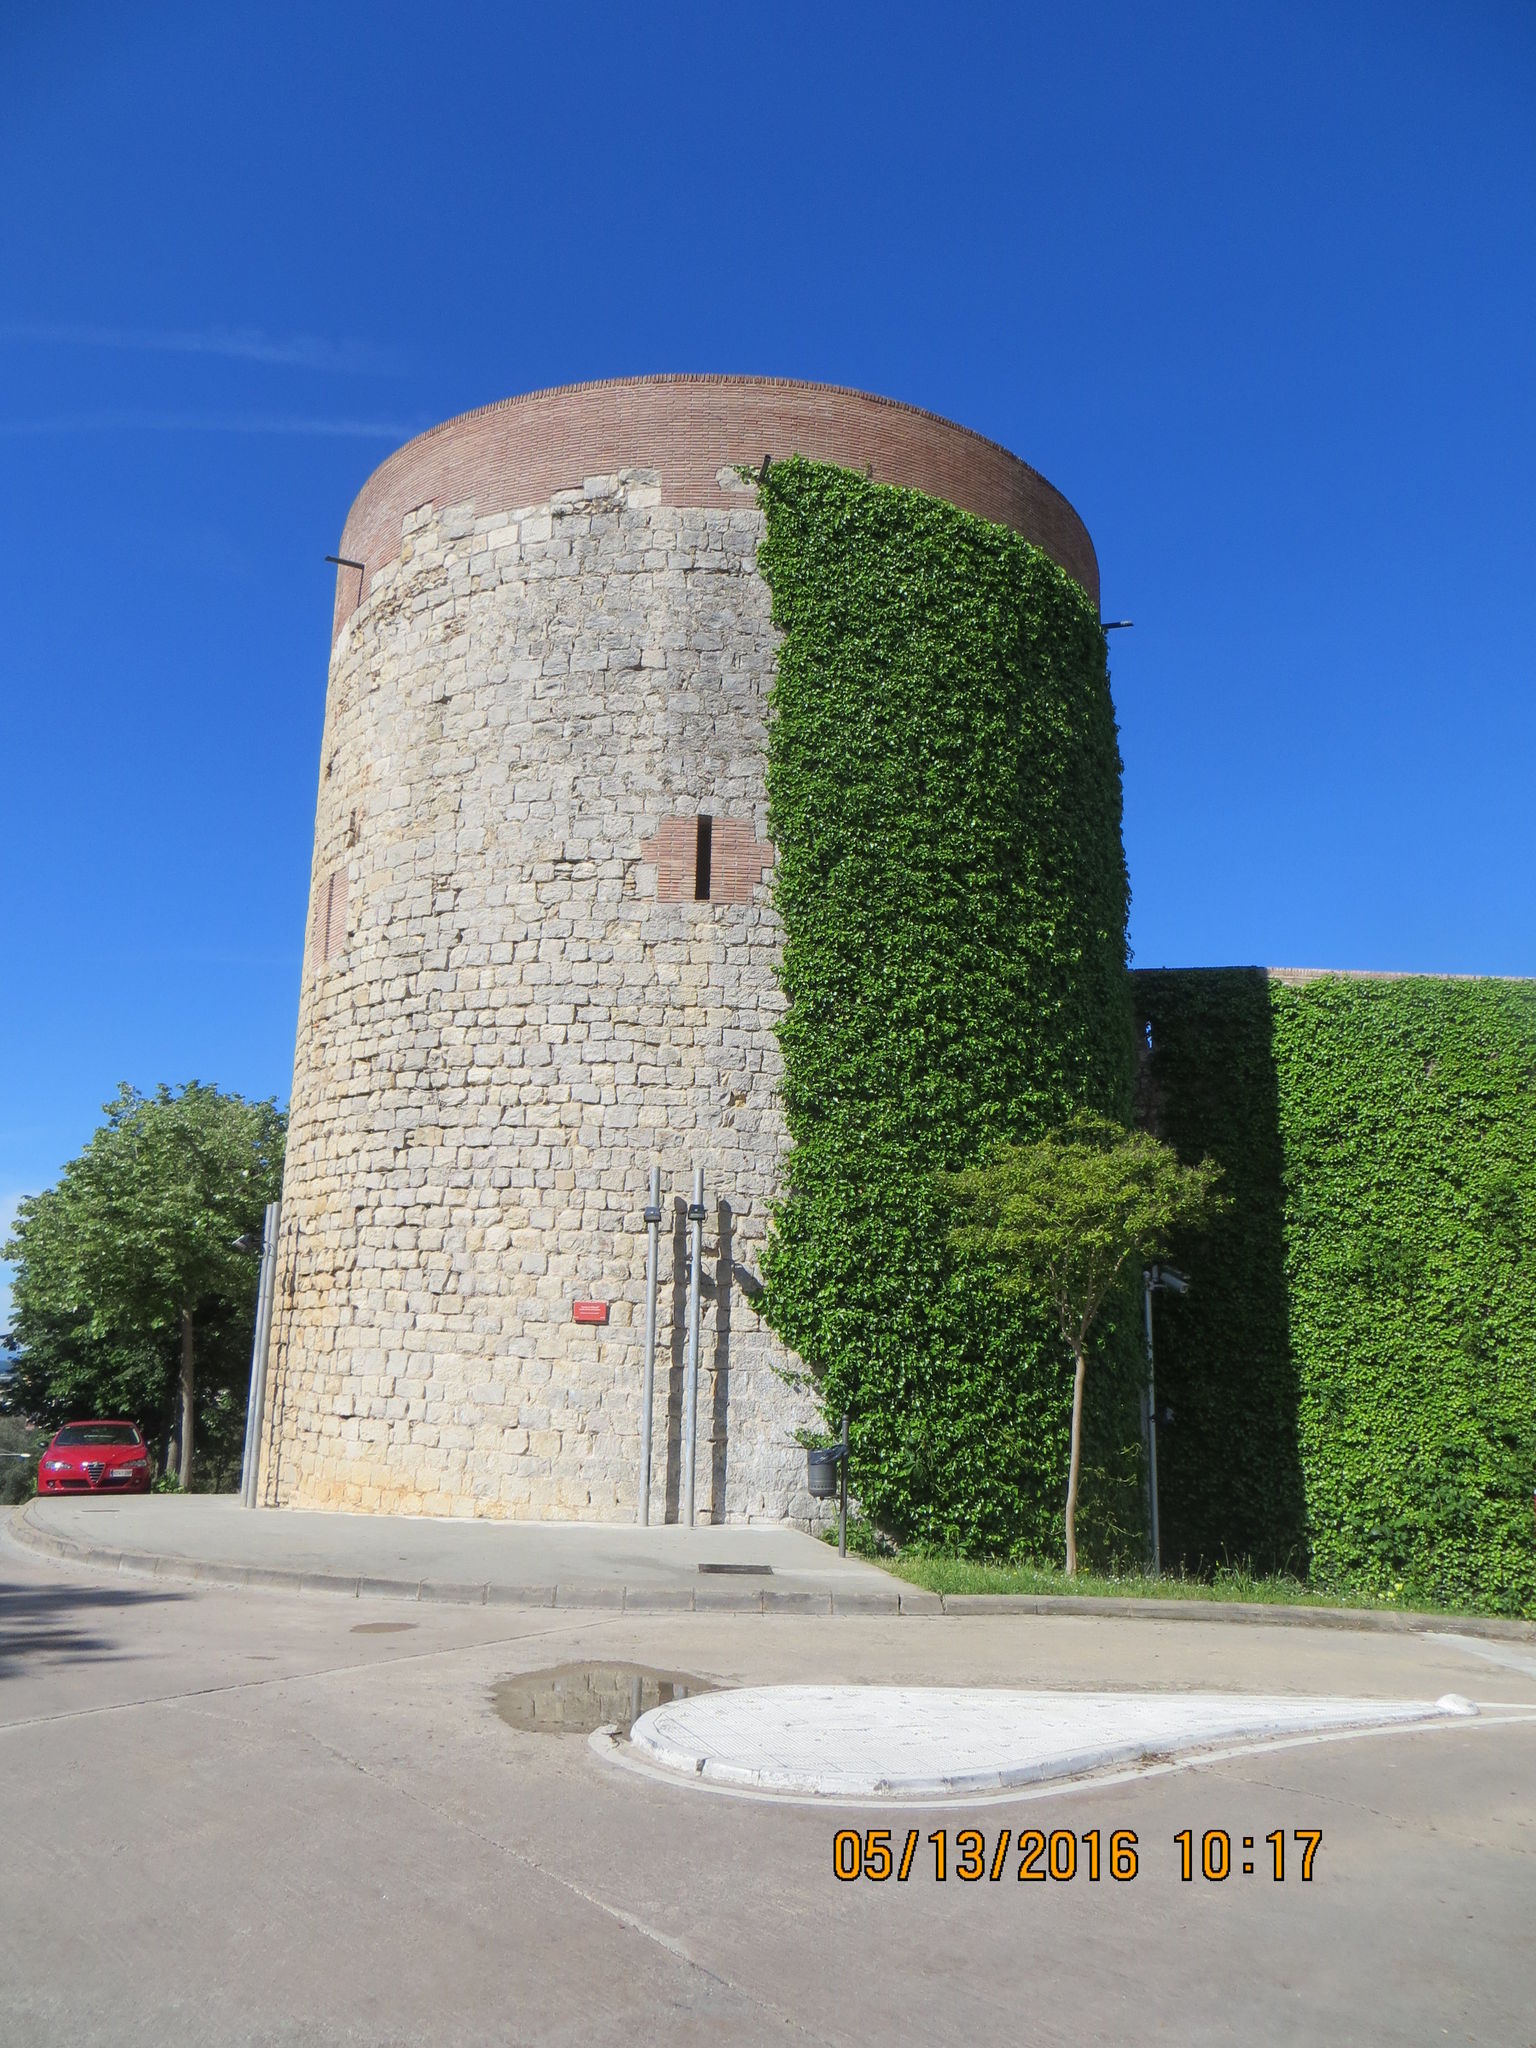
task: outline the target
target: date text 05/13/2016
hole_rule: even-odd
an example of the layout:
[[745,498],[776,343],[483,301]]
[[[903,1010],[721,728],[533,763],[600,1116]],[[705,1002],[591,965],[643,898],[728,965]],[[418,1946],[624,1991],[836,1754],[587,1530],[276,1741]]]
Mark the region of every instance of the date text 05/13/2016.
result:
[[[887,1828],[839,1831],[833,1841],[833,1871],[839,1881],[908,1882],[914,1874],[938,1881],[1001,1882],[1011,1868],[1019,1882],[1132,1881],[1142,1874],[1144,1849],[1135,1830],[1087,1831],[1022,1829],[1015,1836],[1003,1827],[990,1844],[982,1829],[936,1830],[925,1837],[914,1827],[901,1836]],[[1197,1833],[1188,1827],[1173,1836],[1170,1862],[1182,1882],[1224,1882],[1231,1876],[1266,1876],[1278,1884],[1290,1877],[1312,1883],[1322,1830],[1278,1828],[1261,1837],[1242,1835],[1235,1855],[1232,1835],[1222,1828]]]

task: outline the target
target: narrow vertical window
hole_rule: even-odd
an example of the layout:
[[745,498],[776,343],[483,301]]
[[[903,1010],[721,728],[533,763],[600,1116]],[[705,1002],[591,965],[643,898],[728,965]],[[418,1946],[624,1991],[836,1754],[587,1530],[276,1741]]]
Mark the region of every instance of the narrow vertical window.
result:
[[331,874],[322,885],[317,906],[317,934],[321,964],[328,962],[343,950],[346,933],[347,879],[346,869],[339,869]]
[[697,820],[697,826],[694,897],[696,901],[706,901],[710,899],[712,858],[713,820],[711,816],[701,814]]

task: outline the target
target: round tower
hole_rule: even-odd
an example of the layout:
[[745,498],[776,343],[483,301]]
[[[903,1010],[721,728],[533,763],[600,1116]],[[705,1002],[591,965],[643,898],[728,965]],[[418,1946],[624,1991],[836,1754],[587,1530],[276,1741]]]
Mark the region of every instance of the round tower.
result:
[[778,948],[764,774],[776,637],[756,557],[764,523],[751,473],[795,453],[928,493],[1024,534],[1098,600],[1097,564],[1084,526],[1062,496],[1004,448],[929,414],[855,392],[770,379],[655,376],[539,392],[448,421],[395,452],[363,486],[341,539],[263,1440],[262,1497],[272,1503],[518,1517],[632,1519],[638,1503],[648,1172],[662,1168],[663,1214],[649,1516],[678,1514],[687,1285],[686,1204],[695,1164],[705,1175],[696,1483],[700,1519],[812,1519],[796,1433],[815,1420],[788,1356],[755,1314],[758,1261],[787,1143],[777,1093]]

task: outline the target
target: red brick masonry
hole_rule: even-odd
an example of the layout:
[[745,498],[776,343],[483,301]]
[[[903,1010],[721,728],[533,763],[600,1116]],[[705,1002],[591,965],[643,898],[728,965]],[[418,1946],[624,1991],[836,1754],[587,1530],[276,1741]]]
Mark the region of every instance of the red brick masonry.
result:
[[347,869],[343,867],[330,873],[319,885],[315,900],[315,927],[313,957],[317,966],[327,963],[339,955],[345,947],[348,883]]
[[[763,876],[774,864],[773,845],[757,839],[750,823],[718,816],[712,820],[709,902],[748,905]],[[661,902],[696,901],[698,836],[698,818],[690,816],[663,819],[655,836],[640,843],[640,860],[657,868],[656,898]]]
[[545,502],[556,492],[626,468],[658,472],[664,504],[680,507],[726,507],[745,503],[742,493],[717,480],[721,469],[797,453],[870,472],[877,480],[911,486],[1018,531],[1053,557],[1098,603],[1098,567],[1089,534],[1069,502],[1033,469],[995,442],[920,409],[843,388],[770,378],[680,375],[637,378],[572,385],[515,397],[448,421],[407,443],[374,471],[352,506],[337,552],[365,567],[338,571],[334,632],[339,632],[374,572],[399,555],[402,517],[429,500],[441,508],[473,501],[480,516]]

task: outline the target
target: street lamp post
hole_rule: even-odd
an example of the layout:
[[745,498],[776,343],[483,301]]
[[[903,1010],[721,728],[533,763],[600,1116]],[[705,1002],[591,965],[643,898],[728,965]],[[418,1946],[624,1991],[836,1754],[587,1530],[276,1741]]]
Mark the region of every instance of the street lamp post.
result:
[[1145,1439],[1147,1444],[1150,1530],[1153,1576],[1160,1576],[1161,1556],[1157,1453],[1157,1423],[1152,1296],[1159,1289],[1182,1295],[1188,1291],[1188,1278],[1173,1268],[1159,1263],[1144,1268],[1144,1321],[1147,1375],[1143,1398]]

